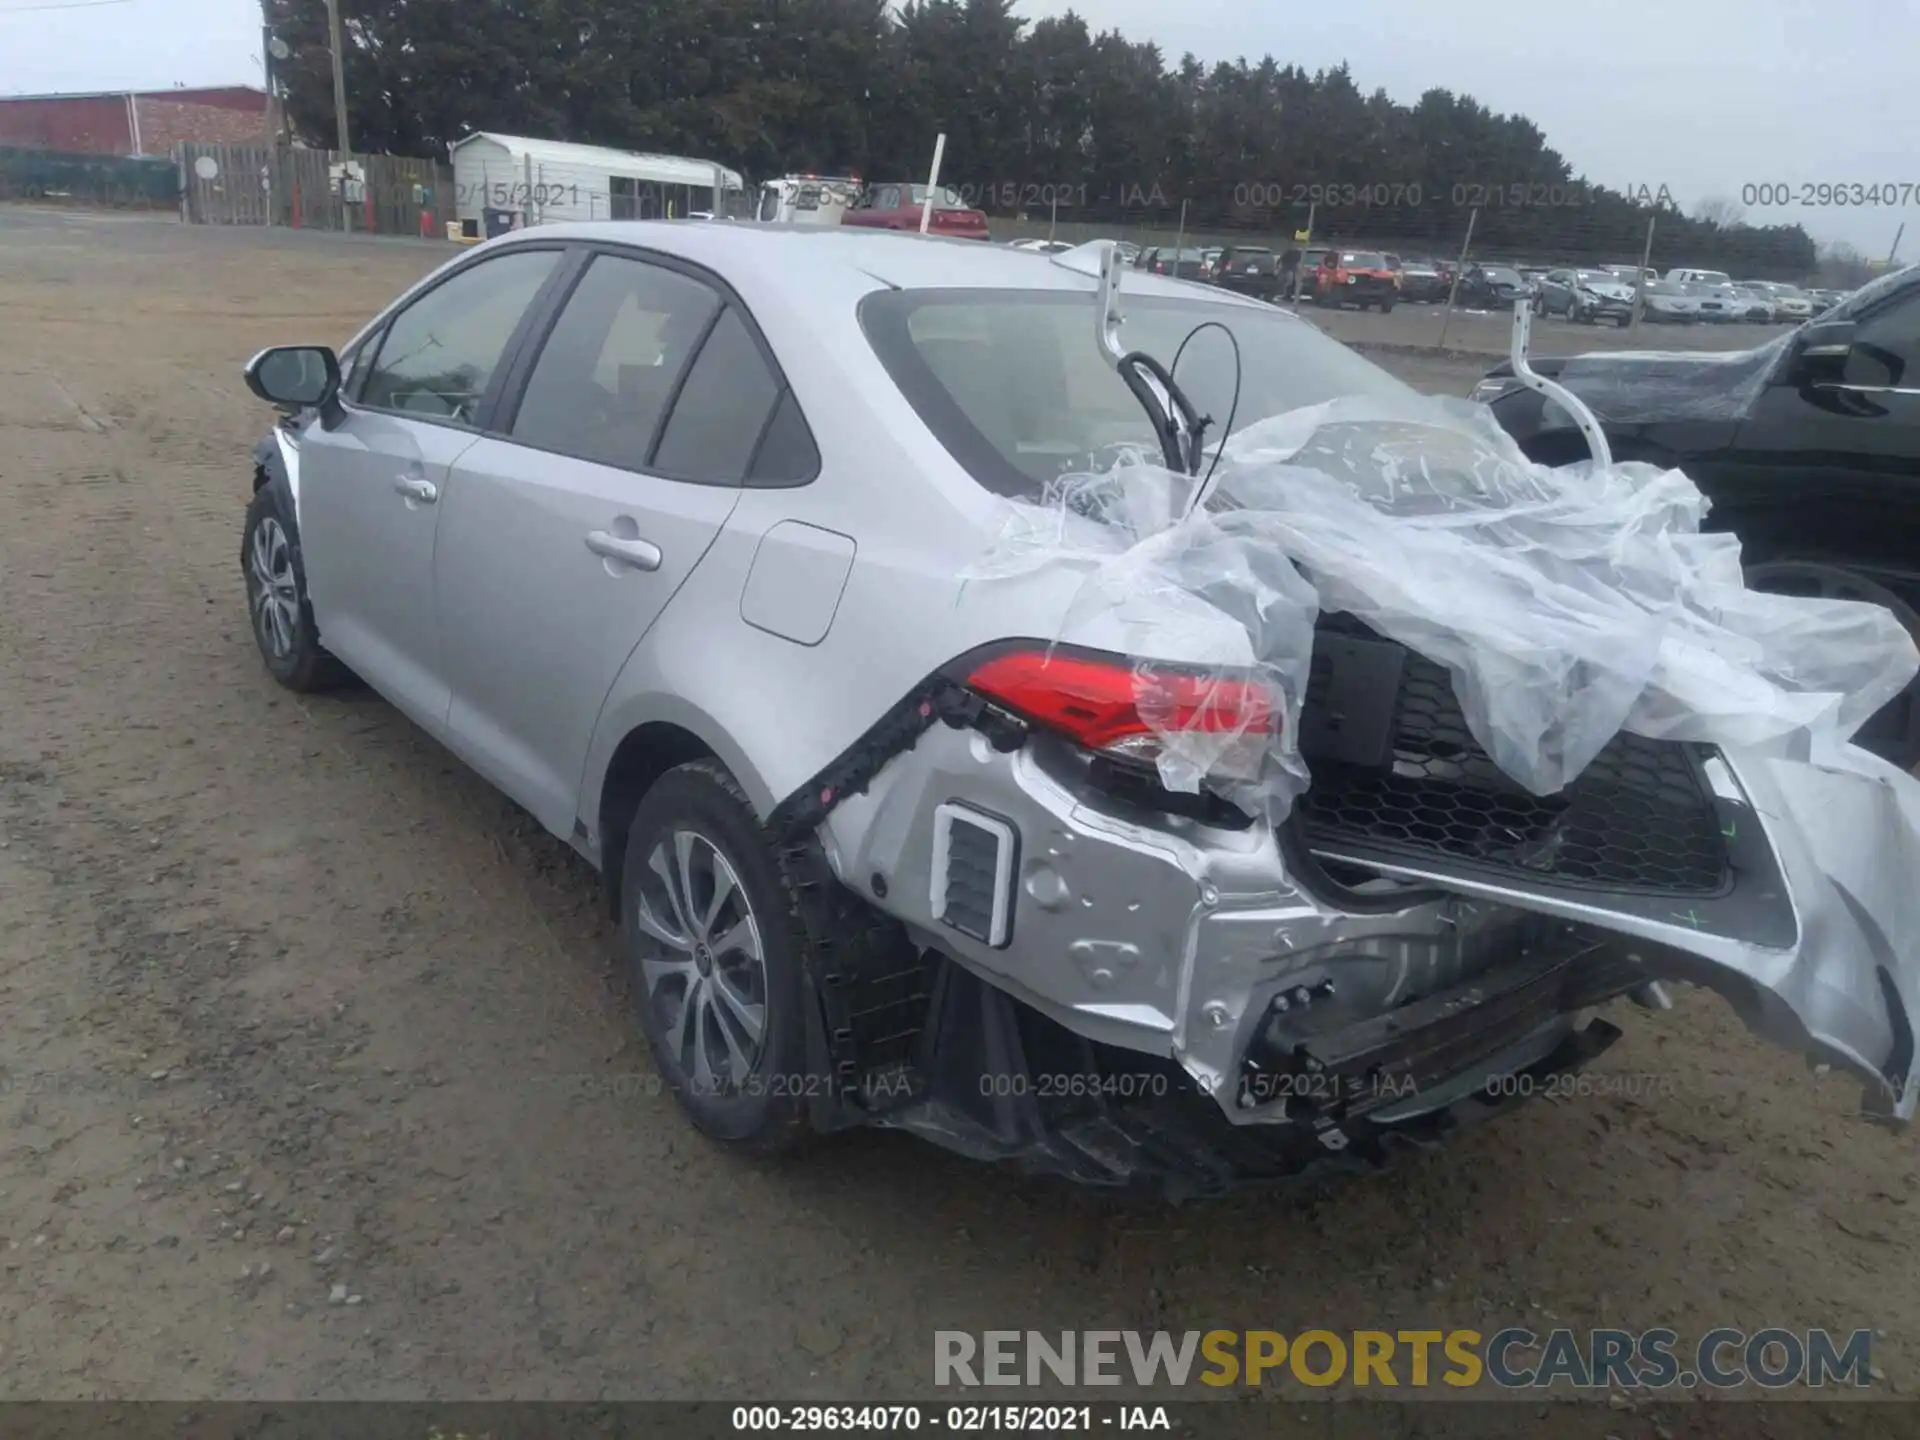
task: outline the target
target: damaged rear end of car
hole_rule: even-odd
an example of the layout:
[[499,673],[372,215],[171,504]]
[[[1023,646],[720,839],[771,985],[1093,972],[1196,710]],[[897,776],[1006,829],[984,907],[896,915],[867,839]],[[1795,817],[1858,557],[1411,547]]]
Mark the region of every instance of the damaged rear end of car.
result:
[[776,835],[817,846],[836,880],[889,924],[884,950],[810,973],[812,1056],[837,1097],[814,1121],[900,1127],[962,1152],[1098,1184],[1201,1193],[1388,1161],[1585,1067],[1622,1033],[1596,1009],[1619,998],[1659,1011],[1671,980],[1713,989],[1761,1036],[1860,1078],[1870,1114],[1905,1122],[1915,1108],[1913,1015],[1920,1002],[1920,788],[1847,741],[1920,664],[1906,631],[1876,606],[1748,592],[1732,539],[1699,531],[1705,502],[1683,474],[1630,463],[1537,467],[1479,410],[1391,389],[1286,408],[1260,400],[1269,378],[1236,338],[1231,405],[1218,422],[1187,399],[1180,358],[1211,319],[1166,343],[1150,306],[1124,331],[1110,257],[1077,303],[1087,346],[1139,402],[1145,430],[1106,429],[1111,463],[1073,468],[1083,436],[1049,436],[1032,418],[1045,386],[978,364],[1003,296],[986,292],[952,308],[900,289],[869,298],[862,323],[903,391],[953,456],[1001,497],[997,528],[954,578],[953,609],[995,609],[996,586],[1063,596],[1029,625],[949,657],[771,815]]

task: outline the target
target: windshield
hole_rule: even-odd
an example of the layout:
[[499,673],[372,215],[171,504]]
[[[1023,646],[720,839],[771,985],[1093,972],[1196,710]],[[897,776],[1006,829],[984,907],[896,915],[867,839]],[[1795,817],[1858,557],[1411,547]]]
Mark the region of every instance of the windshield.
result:
[[[1002,494],[1030,496],[1056,476],[1110,468],[1130,446],[1160,464],[1159,445],[1145,412],[1098,344],[1090,291],[963,290],[892,290],[871,295],[860,305],[860,323],[889,374],[947,450],[983,485]],[[1274,309],[1132,294],[1125,299],[1127,344],[1168,364],[1191,336],[1175,377],[1199,411],[1216,418],[1209,442],[1273,415],[1350,394],[1411,399],[1412,389],[1304,321]],[[1228,327],[1243,362],[1236,409],[1234,349],[1218,330],[1195,328],[1209,321]]]
[[1511,284],[1518,284],[1522,283],[1519,273],[1510,267],[1489,266],[1484,268],[1483,273],[1489,280]]
[[[970,208],[955,191],[943,185],[935,194],[933,208],[937,210],[964,210]],[[922,185],[911,186],[911,204],[916,205],[925,205],[928,193],[927,187]]]
[[1678,282],[1661,280],[1649,283],[1646,287],[1647,293],[1666,297],[1680,296],[1685,292]]

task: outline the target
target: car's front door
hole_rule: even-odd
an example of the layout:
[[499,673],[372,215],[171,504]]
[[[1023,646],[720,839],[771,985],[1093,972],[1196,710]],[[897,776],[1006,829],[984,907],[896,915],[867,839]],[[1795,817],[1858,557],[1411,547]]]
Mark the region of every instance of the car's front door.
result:
[[437,521],[450,485],[450,466],[477,438],[488,396],[511,342],[542,286],[556,270],[561,251],[543,248],[496,255],[461,269],[410,302],[388,322],[365,369],[355,366],[355,390],[331,424],[315,421],[302,437],[300,520],[304,567],[317,625],[327,647],[394,704],[435,735],[443,732],[448,695],[433,595],[433,560]]
[[622,665],[719,535],[782,388],[737,303],[696,274],[628,254],[602,253],[591,259],[538,353],[525,362],[526,383],[502,410],[500,429],[462,455],[440,526],[435,580],[453,696],[448,728],[452,748],[560,836],[571,832],[584,760],[600,707]]
[[1758,558],[1833,559],[1890,574],[1920,575],[1920,306],[1920,285],[1913,285],[1855,316],[1854,345],[1838,378],[1800,384],[1787,359],[1758,394],[1724,458],[1702,482],[1719,503],[1738,510],[1737,526]]

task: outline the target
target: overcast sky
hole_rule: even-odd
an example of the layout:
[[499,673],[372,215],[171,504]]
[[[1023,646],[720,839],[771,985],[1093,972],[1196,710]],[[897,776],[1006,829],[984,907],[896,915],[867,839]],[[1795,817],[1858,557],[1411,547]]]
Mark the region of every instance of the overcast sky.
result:
[[[1381,87],[1402,103],[1437,85],[1468,93],[1493,109],[1529,115],[1579,173],[1613,187],[1667,187],[1685,209],[1711,194],[1739,198],[1746,184],[1850,182],[1920,186],[1920,8],[1914,0],[1613,0],[1603,7],[1546,0],[1344,0],[1336,4],[1268,0],[1024,0],[1029,17],[1076,9],[1091,25],[1158,42],[1171,62],[1189,50],[1206,62],[1267,54],[1312,69],[1347,61],[1363,91]],[[248,0],[0,0],[0,93],[259,82],[260,10]],[[1819,238],[1841,238],[1883,257],[1903,219],[1910,225],[1901,258],[1920,256],[1920,202],[1905,207],[1748,209],[1753,221],[1798,220]],[[1310,180],[1315,177],[1248,176],[1249,183]],[[1502,177],[1461,176],[1462,183],[1497,181]]]

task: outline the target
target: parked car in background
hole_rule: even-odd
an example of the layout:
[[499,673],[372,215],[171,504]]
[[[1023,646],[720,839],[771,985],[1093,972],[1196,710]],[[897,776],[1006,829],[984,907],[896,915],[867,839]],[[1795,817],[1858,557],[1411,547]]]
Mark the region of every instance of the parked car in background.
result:
[[[927,186],[907,183],[882,182],[869,185],[841,219],[844,226],[918,232],[928,192]],[[986,240],[990,239],[986,213],[968,206],[956,191],[943,185],[934,194],[927,233],[947,237]]]
[[1315,282],[1315,303],[1335,308],[1343,308],[1350,304],[1362,309],[1377,305],[1383,313],[1390,312],[1398,298],[1398,281],[1381,252],[1330,248],[1322,254]]
[[1457,298],[1459,305],[1474,309],[1510,309],[1516,301],[1529,295],[1529,287],[1518,270],[1510,266],[1472,264],[1461,278]]
[[1184,248],[1176,251],[1174,247],[1160,247],[1150,252],[1150,257],[1142,268],[1153,274],[1177,278],[1198,280],[1203,278],[1205,266],[1205,251],[1200,248]]
[[1765,296],[1734,284],[1724,286],[1703,286],[1703,300],[1712,300],[1720,308],[1711,312],[1703,312],[1703,318],[1724,323],[1768,323],[1772,318],[1771,302]]
[[1547,272],[1538,284],[1534,307],[1543,315],[1558,315],[1577,323],[1610,322],[1623,329],[1632,322],[1634,307],[1634,289],[1630,283],[1605,270],[1563,269]]
[[1773,323],[1777,318],[1773,296],[1764,282],[1750,281],[1735,281],[1733,288],[1746,302],[1745,318],[1751,323]]
[[1679,283],[1694,283],[1712,285],[1728,285],[1733,283],[1730,276],[1724,271],[1677,267],[1668,270],[1664,278],[1668,281]]
[[1793,285],[1777,282],[1760,282],[1772,300],[1776,319],[1789,322],[1796,322],[1812,318],[1815,309],[1811,299]]
[[1432,303],[1446,300],[1450,283],[1445,273],[1434,261],[1427,259],[1406,259],[1399,270],[1401,299],[1410,303]]
[[1663,280],[1645,285],[1642,295],[1643,318],[1650,323],[1694,323],[1700,319],[1699,299],[1690,292],[1688,286],[1676,281]]
[[1659,273],[1655,268],[1622,263],[1610,263],[1599,267],[1621,277],[1631,285],[1637,286],[1643,279],[1650,284],[1660,279]]
[[[1575,392],[1599,418],[1615,458],[1682,469],[1712,501],[1705,528],[1737,533],[1752,588],[1879,602],[1920,637],[1920,454],[1920,265],[1875,281],[1832,312],[1754,350],[1531,359],[1532,367]],[[1556,465],[1586,457],[1585,443],[1562,408],[1519,385],[1501,364],[1473,391],[1535,461]],[[1920,761],[1920,705],[1911,689],[1867,724],[1857,741],[1908,770]]]
[[1202,267],[1200,279],[1211,281],[1217,278],[1224,247],[1203,247],[1202,252]]
[[1127,265],[1134,265],[1139,256],[1141,247],[1133,242],[1121,241],[1114,241],[1114,246],[1119,259]]
[[1223,288],[1270,302],[1277,297],[1280,283],[1280,263],[1273,250],[1267,247],[1234,245],[1221,250],[1211,278]]

